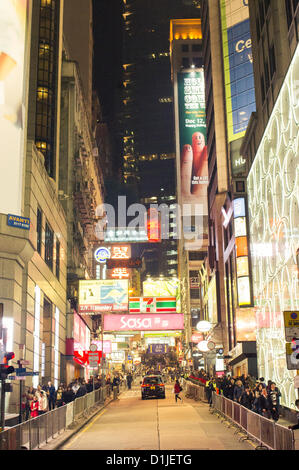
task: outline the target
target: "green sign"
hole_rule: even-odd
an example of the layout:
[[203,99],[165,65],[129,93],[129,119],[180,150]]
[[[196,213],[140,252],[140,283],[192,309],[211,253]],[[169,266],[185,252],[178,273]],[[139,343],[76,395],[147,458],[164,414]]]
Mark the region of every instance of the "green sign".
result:
[[187,222],[183,228],[186,250],[196,250],[202,247],[204,236],[208,231],[207,220],[208,211],[207,196],[207,189],[209,180],[208,173],[207,137],[206,122],[205,95],[205,88],[204,73],[203,69],[197,69],[191,72],[181,72],[177,74],[178,92],[179,139],[180,153],[180,173],[177,178],[180,182],[180,188],[181,204],[187,206],[191,216],[197,216],[197,220],[189,218],[189,223]]

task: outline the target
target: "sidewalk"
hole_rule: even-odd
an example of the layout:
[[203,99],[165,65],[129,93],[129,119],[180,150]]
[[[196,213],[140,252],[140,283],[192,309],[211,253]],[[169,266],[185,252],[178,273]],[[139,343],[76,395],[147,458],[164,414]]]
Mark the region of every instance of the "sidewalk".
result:
[[105,400],[104,404],[99,404],[93,407],[89,412],[88,416],[84,415],[76,422],[74,423],[62,433],[56,437],[52,439],[46,444],[35,450],[46,450],[46,451],[59,449],[62,446],[87,424],[97,415],[104,409],[112,402],[115,401],[112,397]]
[[[209,408],[207,401],[197,401],[191,398],[186,398],[184,395],[184,400],[196,408],[199,414],[203,409],[203,407]],[[277,423],[278,424],[284,427],[288,428],[289,425],[293,425],[294,423],[282,418],[280,418]],[[299,450],[299,430],[295,430],[294,432],[295,444],[295,450]],[[224,426],[224,423],[220,423],[221,426]],[[242,432],[240,426],[240,436]],[[252,442],[256,442],[253,440],[252,438]]]

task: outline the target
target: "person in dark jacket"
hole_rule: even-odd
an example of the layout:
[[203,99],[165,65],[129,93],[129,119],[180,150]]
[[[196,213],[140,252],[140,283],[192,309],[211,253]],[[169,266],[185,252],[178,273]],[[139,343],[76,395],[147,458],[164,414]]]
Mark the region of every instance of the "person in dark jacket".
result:
[[72,402],[75,398],[75,394],[70,386],[65,390],[64,390],[62,395],[62,399],[65,404]]
[[133,377],[131,373],[130,372],[127,376],[126,381],[127,379],[127,384],[129,391],[131,388],[131,386],[133,381]]
[[240,400],[240,404],[246,408],[250,410],[252,409],[252,405],[254,398],[249,386],[246,386],[245,389],[242,394]]
[[234,399],[234,394],[235,382],[233,378],[232,377],[229,383],[228,382],[227,391],[227,399],[228,397],[231,401],[232,400]]
[[76,394],[76,398],[83,396],[87,394],[87,391],[86,386],[84,381],[83,381],[78,390]]
[[56,392],[55,388],[49,380],[47,387],[45,387],[45,391],[47,395],[48,399],[49,411],[50,411],[53,409],[55,409],[56,401]]
[[263,384],[260,384],[255,392],[255,398],[253,402],[253,409],[256,413],[266,417],[268,417],[267,414],[269,406],[268,403],[266,392],[266,388],[261,385]]
[[279,390],[274,382],[272,382],[268,394],[267,398],[268,400],[268,408],[274,421],[278,421],[279,417],[279,409],[280,405],[279,400],[281,394]]
[[233,395],[233,400],[239,403],[241,398],[241,396],[244,391],[244,387],[241,381],[242,380],[238,380],[235,385]]

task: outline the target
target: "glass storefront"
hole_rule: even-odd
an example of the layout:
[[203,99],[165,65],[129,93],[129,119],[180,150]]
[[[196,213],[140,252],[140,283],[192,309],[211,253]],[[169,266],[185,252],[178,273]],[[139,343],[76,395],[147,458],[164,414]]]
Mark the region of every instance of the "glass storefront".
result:
[[254,287],[254,303],[256,311],[257,333],[258,374],[268,380],[273,380],[282,392],[282,404],[294,408],[295,392],[293,382],[296,371],[287,370],[283,311],[288,310],[299,310],[299,285],[296,255],[299,245],[299,136],[298,128],[299,116],[298,86],[299,82],[299,51],[298,46],[272,113],[248,177],[248,186],[252,264]]

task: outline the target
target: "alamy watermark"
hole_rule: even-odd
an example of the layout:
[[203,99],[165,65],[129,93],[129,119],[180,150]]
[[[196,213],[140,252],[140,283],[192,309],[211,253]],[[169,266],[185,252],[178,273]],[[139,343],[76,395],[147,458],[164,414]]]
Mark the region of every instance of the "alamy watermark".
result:
[[158,231],[160,240],[167,240],[171,239],[176,240],[184,238],[189,241],[196,241],[198,245],[203,236],[203,219],[203,205],[198,203],[194,204],[159,204],[151,204],[148,208],[142,204],[136,203],[127,206],[127,200],[126,196],[119,196],[117,209],[113,206],[107,203],[100,205],[96,208],[96,212],[97,222],[95,230],[96,237],[100,240],[105,240],[105,232],[114,231],[116,227],[129,229],[136,232],[143,230],[148,233],[149,238],[155,238]]

